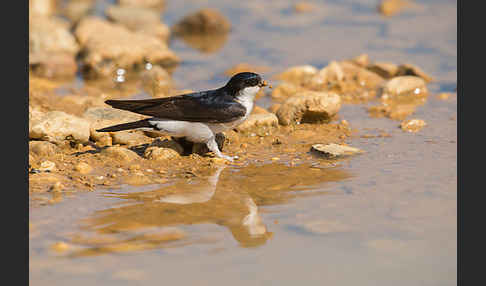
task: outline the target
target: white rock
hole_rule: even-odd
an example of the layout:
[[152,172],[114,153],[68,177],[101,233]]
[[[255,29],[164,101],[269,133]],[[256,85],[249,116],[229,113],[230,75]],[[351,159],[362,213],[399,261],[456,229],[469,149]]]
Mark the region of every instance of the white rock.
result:
[[53,142],[59,142],[70,138],[82,142],[86,142],[89,140],[90,132],[90,123],[86,120],[73,115],[67,114],[61,111],[53,111],[45,113],[40,113],[34,110],[31,114],[29,111],[29,138]]
[[332,143],[327,145],[321,144],[314,144],[311,149],[312,150],[318,152],[318,153],[323,155],[328,158],[334,158],[351,155],[358,153],[362,153],[363,151],[357,148],[352,147],[348,146]]

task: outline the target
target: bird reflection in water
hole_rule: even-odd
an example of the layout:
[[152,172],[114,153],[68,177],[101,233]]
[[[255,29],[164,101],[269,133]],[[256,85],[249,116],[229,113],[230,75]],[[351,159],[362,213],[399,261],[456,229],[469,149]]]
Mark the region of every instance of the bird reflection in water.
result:
[[[109,192],[106,196],[120,198],[124,201],[113,207],[95,212],[94,215],[85,220],[81,232],[73,237],[71,242],[84,248],[73,255],[98,255],[103,253],[177,247],[200,243],[216,243],[212,232],[204,230],[199,232],[185,226],[214,224],[228,228],[240,247],[253,247],[265,244],[274,233],[269,232],[261,217],[259,206],[285,203],[290,199],[297,196],[326,194],[329,190],[319,189],[308,192],[299,192],[303,190],[309,190],[323,182],[337,181],[350,177],[347,173],[338,168],[314,169],[307,165],[289,167],[283,164],[267,164],[260,166],[251,166],[225,169],[227,165],[218,166],[207,176],[199,176],[189,180],[181,180],[173,184],[155,190],[138,192]],[[87,234],[93,234],[90,238]]]

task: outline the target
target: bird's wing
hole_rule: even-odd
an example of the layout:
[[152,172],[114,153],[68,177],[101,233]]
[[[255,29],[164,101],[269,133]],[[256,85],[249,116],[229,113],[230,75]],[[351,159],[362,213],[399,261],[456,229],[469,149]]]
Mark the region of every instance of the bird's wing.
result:
[[168,119],[184,121],[214,123],[224,123],[233,121],[246,114],[246,109],[243,105],[233,100],[223,100],[210,96],[206,93],[194,93],[174,97],[140,100],[107,100],[106,103],[117,109],[121,109],[145,115]]

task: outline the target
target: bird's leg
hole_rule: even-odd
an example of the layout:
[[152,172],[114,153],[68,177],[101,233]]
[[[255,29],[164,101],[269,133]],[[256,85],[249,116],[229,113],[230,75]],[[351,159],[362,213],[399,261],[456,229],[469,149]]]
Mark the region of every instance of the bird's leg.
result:
[[222,154],[218,147],[218,145],[216,141],[214,136],[210,138],[206,144],[209,150],[213,152],[217,157],[225,159],[232,162],[239,157],[237,156],[229,156]]

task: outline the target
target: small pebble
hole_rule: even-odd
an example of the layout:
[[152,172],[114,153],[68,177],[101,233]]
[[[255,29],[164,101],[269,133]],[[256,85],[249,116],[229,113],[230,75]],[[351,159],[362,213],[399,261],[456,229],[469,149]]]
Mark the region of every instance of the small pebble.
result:
[[426,123],[424,120],[418,119],[412,119],[404,121],[403,121],[400,126],[402,130],[409,132],[417,132],[423,128],[425,125],[426,127]]

